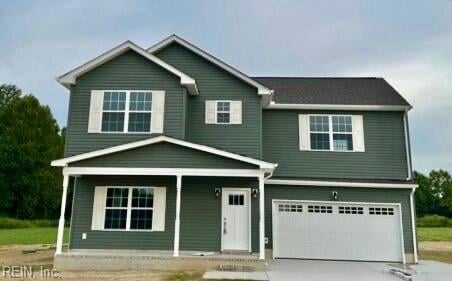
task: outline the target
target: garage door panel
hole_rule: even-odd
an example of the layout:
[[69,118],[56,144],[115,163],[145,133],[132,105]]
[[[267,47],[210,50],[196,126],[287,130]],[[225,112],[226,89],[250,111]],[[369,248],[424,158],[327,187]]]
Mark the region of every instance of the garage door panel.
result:
[[274,243],[274,257],[286,258],[327,259],[350,260],[402,261],[402,250],[400,216],[398,206],[372,203],[328,202],[293,201],[276,200],[273,207]]

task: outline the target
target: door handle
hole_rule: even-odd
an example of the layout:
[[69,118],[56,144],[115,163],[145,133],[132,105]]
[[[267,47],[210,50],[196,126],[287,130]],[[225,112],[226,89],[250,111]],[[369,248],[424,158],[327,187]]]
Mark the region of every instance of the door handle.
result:
[[226,225],[226,218],[224,218],[223,229],[223,234],[227,234]]

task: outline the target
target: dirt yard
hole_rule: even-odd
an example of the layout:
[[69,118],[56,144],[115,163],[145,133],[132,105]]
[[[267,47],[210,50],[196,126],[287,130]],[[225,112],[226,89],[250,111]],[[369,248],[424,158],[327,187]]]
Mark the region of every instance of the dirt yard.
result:
[[[30,280],[31,277],[28,274],[28,278],[16,278],[23,275],[28,273],[26,271],[31,267],[35,279],[52,279],[41,275],[41,267],[45,269],[52,269],[53,265],[53,257],[55,250],[54,248],[28,245],[29,246],[8,246],[0,247],[0,264],[3,268],[0,276],[0,280],[8,279],[13,280]],[[175,280],[201,280],[199,272],[179,274],[175,272],[141,271],[66,271],[64,272],[57,272],[58,280],[79,280],[83,281],[94,280],[98,281],[117,280],[139,281],[143,280],[160,281],[166,280],[170,281]],[[16,267],[16,272],[14,273],[12,266],[27,266],[26,268],[22,267]],[[10,273],[6,272],[9,269],[4,267],[9,267]],[[12,274],[18,274],[13,278]]]
[[[6,279],[23,280],[28,280],[31,278],[14,278],[10,275],[5,276],[5,266],[9,267],[12,275],[12,266],[27,266],[27,269],[32,268],[35,279],[50,279],[44,278],[41,274],[41,268],[48,269],[52,269],[53,261],[53,257],[55,249],[44,246],[28,245],[26,246],[6,246],[0,247],[0,264],[2,267],[2,272],[0,276],[0,280]],[[143,280],[160,281],[174,281],[178,280],[183,281],[192,281],[201,280],[202,273],[198,272],[183,272],[185,273],[150,271],[66,271],[56,273],[60,280],[77,280],[86,281],[90,280],[103,281],[118,280],[139,281]],[[420,259],[429,259],[452,263],[452,242],[420,242]],[[20,267],[15,270],[25,270]]]

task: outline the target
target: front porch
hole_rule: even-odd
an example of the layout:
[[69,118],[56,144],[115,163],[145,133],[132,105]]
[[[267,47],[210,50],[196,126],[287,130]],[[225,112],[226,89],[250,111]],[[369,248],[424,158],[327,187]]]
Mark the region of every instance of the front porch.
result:
[[72,250],[55,256],[54,263],[54,267],[59,270],[160,270],[207,270],[212,269],[246,271],[258,271],[265,269],[265,261],[259,259],[259,254],[236,254],[213,252],[185,251],[179,251],[179,257],[173,257],[173,251],[157,250],[76,250]]

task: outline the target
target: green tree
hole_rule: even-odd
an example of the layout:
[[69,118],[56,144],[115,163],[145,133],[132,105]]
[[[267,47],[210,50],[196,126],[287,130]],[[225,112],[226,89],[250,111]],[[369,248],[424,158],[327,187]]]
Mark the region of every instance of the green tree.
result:
[[432,170],[427,176],[415,171],[414,174],[414,179],[418,185],[415,195],[416,197],[416,210],[419,217],[436,214],[444,216],[452,217],[452,180],[450,174],[444,170]]
[[16,99],[20,98],[21,94],[21,91],[17,86],[13,85],[6,84],[2,84],[1,86],[0,84],[0,109],[3,108],[13,100]]
[[50,166],[50,161],[62,157],[63,141],[59,133],[59,128],[48,107],[40,105],[39,101],[32,95],[28,95],[21,98],[11,98],[0,112],[0,213],[20,218],[53,218],[57,217],[61,188],[61,171]]

